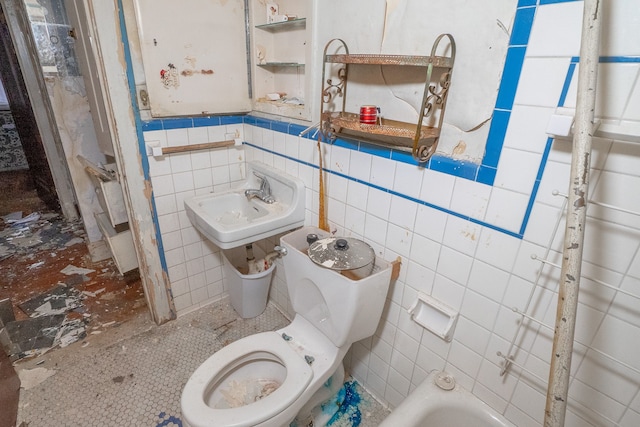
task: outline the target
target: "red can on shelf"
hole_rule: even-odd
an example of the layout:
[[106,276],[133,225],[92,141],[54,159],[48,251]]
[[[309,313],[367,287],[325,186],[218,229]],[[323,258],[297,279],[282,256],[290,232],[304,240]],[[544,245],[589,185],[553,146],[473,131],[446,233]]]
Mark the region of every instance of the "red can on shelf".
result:
[[364,105],[366,106],[361,106],[359,119],[361,124],[369,124],[373,125],[377,124],[377,119],[378,107],[371,105]]

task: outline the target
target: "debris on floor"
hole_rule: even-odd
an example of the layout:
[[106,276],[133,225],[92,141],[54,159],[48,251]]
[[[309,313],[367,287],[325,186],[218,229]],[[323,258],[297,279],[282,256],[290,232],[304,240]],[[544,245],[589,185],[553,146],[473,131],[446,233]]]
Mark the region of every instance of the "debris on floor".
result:
[[326,422],[326,426],[351,426],[356,427],[360,425],[362,421],[362,407],[368,403],[363,401],[362,397],[362,390],[359,385],[355,380],[351,380],[344,383],[343,387],[339,390],[334,402],[336,406],[334,413],[332,408],[328,412],[333,412],[333,416]]
[[[86,336],[86,318],[76,319],[70,318],[67,313],[82,306],[78,296],[70,296],[64,292],[67,287],[59,286],[51,292],[28,301],[20,306],[23,311],[30,313],[30,319],[15,320],[15,314],[7,315],[0,323],[0,344],[11,360],[15,360],[39,355],[57,346],[64,347]],[[76,289],[75,293],[79,295]]]
[[24,217],[17,211],[0,217],[0,275],[3,279],[0,285],[0,342],[13,361],[27,359],[81,340],[86,347],[89,327],[94,331],[117,326],[146,308],[141,282],[137,272],[121,276],[112,260],[92,262],[86,243],[86,234],[81,222],[66,220],[56,213],[33,213]]
[[[40,385],[29,390],[21,390],[18,422],[28,423],[29,427],[72,426],[130,426],[179,427],[186,424],[181,411],[181,397],[184,384],[203,361],[224,347],[226,340],[236,341],[250,334],[281,329],[290,321],[270,302],[264,313],[252,319],[240,319],[227,301],[219,301],[159,326],[146,316],[141,316],[116,329],[111,329],[99,335],[86,349],[76,345],[50,352],[41,358],[46,361],[41,365],[36,365],[38,359],[23,361],[18,368],[31,369],[39,366],[55,370],[57,374]],[[357,394],[347,397],[346,387],[342,398],[334,397],[345,409],[331,427],[376,427],[389,412],[358,385]],[[359,411],[361,418],[349,416]],[[348,424],[348,420],[361,421],[357,423]],[[324,427],[327,423],[314,425]]]
[[24,369],[19,371],[18,374],[21,382],[20,386],[25,390],[29,390],[37,386],[53,375],[55,375],[56,371],[48,369],[42,367],[38,367],[33,369]]
[[22,355],[31,352],[35,350],[49,348],[53,346],[58,329],[64,321],[65,315],[53,315],[23,320],[14,320],[3,325],[6,332],[3,336],[3,347],[12,360],[23,357]]
[[31,317],[37,317],[47,315],[63,314],[82,306],[82,294],[76,289],[65,284],[59,283],[56,287],[50,290],[19,304],[19,306],[25,313]]
[[29,249],[38,246],[38,250],[55,250],[73,241],[75,245],[84,242],[84,231],[80,222],[67,222],[58,213],[32,213],[26,217],[22,218],[22,212],[15,212],[1,217],[7,226],[0,233],[0,261],[14,255],[27,253]]
[[67,265],[63,270],[62,268],[61,272],[66,275],[85,275],[91,273],[96,271],[92,269],[90,269],[78,267],[72,265]]
[[345,381],[343,385],[338,392],[325,402],[312,410],[310,418],[305,420],[296,420],[288,427],[301,427],[309,425],[331,427],[357,427],[363,425],[371,425],[372,408],[377,404],[355,379],[349,376]]

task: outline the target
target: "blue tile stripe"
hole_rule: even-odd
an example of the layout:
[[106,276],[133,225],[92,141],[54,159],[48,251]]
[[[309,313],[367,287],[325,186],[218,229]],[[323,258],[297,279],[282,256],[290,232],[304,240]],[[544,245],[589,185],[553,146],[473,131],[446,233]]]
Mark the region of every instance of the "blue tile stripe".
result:
[[528,45],[529,38],[533,24],[536,8],[534,7],[519,7],[516,11],[514,22],[514,26],[509,43],[510,46],[524,46]]
[[[146,147],[144,137],[144,126],[141,120],[137,100],[137,91],[135,85],[135,78],[133,73],[133,69],[124,14],[124,8],[122,4],[122,0],[118,0],[118,15],[125,59],[127,65],[126,72],[130,95],[132,102],[132,107],[137,136],[138,148],[140,153],[146,154]],[[168,269],[162,240],[155,199],[152,194],[151,200],[153,212],[153,220],[160,262],[162,270],[168,274]],[[139,155],[142,166],[145,181],[151,182],[149,163],[146,155]]]
[[[514,232],[477,219],[425,201],[407,195],[385,187],[370,183],[330,169],[325,169],[326,173],[333,175],[362,184],[374,189],[385,192],[423,206],[429,207],[448,214],[468,221],[484,227],[489,228],[516,238],[522,238],[522,235]],[[315,169],[319,169],[319,166],[313,163],[306,162],[294,157],[288,156],[284,154],[260,147],[251,143],[245,142],[246,145],[273,155],[279,156],[291,161],[308,166]]]
[[[640,63],[640,56],[599,56],[599,63]],[[580,58],[576,56],[571,58],[571,62],[579,63]]]
[[584,0],[540,0],[539,4],[540,6],[545,5],[561,3],[569,2],[582,1]]
[[244,123],[244,115],[221,115],[219,116],[206,116],[166,118],[160,119],[154,119],[142,122],[141,126],[143,131],[165,130],[178,129],[223,125]]
[[[482,162],[482,166],[497,168],[505,137],[511,113],[510,111],[498,110],[494,110],[494,114],[492,119],[485,149],[485,154]],[[489,182],[481,182],[489,185],[493,185],[493,181]]]
[[537,9],[535,0],[519,0],[516,11],[512,33],[510,39],[495,106],[485,147],[485,153],[474,181],[493,186],[495,179],[498,165],[514,102],[530,36]]
[[522,46],[514,46],[508,48],[498,94],[495,108],[502,110],[511,110],[513,105],[526,51],[526,47]]
[[569,66],[565,80],[563,86],[558,104],[560,107],[564,105],[566,100],[566,97],[568,93],[569,89],[576,67],[577,61],[572,61]]
[[[497,98],[485,147],[485,153],[480,165],[437,155],[424,164],[420,164],[407,152],[353,140],[338,139],[332,143],[337,146],[426,168],[492,186],[494,183],[508,125],[516,94],[536,11],[539,6],[582,0],[518,0],[517,9]],[[249,115],[221,116],[159,119],[143,122],[140,127],[141,131],[166,130],[187,127],[212,126],[227,124],[243,123],[291,135],[298,136],[306,127],[280,120],[272,120]],[[546,145],[519,232],[513,232],[397,192],[332,171],[328,172],[432,208],[517,238],[523,237],[530,217],[552,145],[553,139],[549,138]],[[574,56],[571,61],[559,100],[558,106],[564,105],[579,58]],[[613,56],[600,58],[600,63],[640,63],[640,56]],[[316,166],[285,155],[256,146],[250,143],[244,144],[316,168]],[[313,130],[302,137],[315,140],[317,133]]]
[[535,181],[532,190],[523,219],[519,232],[520,236],[524,236],[536,198],[541,182],[542,178],[553,143],[553,138],[549,137],[546,144]]
[[[539,165],[538,171],[530,196],[520,229],[520,235],[524,236],[539,189],[540,185],[547,163],[548,158],[555,138],[549,137],[547,140],[544,152]],[[568,68],[559,99],[558,103],[558,107],[563,107],[574,74],[577,61],[572,61]]]

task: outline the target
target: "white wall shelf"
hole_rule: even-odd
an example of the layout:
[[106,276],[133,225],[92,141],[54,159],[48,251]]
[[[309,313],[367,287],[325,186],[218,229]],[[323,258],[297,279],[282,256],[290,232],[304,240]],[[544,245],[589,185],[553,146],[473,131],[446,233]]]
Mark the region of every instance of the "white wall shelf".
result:
[[[276,18],[295,17],[285,21],[275,22],[268,22],[268,15],[263,2],[253,0],[250,9],[253,24],[251,39],[252,44],[253,90],[253,110],[297,119],[310,120],[310,114],[308,98],[310,90],[305,64],[311,64],[311,31],[309,27],[310,20],[306,18],[312,10],[312,0],[281,0],[277,1],[279,12]],[[280,93],[283,101],[291,100],[296,104],[295,108],[285,102],[275,105],[269,98],[269,94]]]
[[289,31],[289,30],[297,28],[304,28],[306,25],[306,18],[297,18],[295,19],[279,22],[257,25],[256,24],[255,28],[271,32]]
[[293,62],[268,62],[261,64],[257,64],[258,67],[267,68],[274,67],[303,67],[306,65],[301,63]]

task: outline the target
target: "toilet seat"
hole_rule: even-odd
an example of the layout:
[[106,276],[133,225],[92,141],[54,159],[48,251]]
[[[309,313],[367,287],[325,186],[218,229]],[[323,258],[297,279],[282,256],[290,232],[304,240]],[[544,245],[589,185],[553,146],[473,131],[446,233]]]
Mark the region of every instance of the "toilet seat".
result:
[[[206,360],[192,375],[185,386],[182,395],[181,404],[184,414],[190,414],[186,420],[191,427],[209,427],[213,426],[242,427],[254,426],[277,415],[291,405],[299,397],[309,384],[313,376],[313,371],[300,354],[276,332],[265,332],[240,339],[222,348]],[[286,378],[277,389],[265,397],[251,404],[235,408],[223,409],[212,408],[205,401],[205,395],[213,383],[243,363],[266,358],[280,362],[286,369]]]

